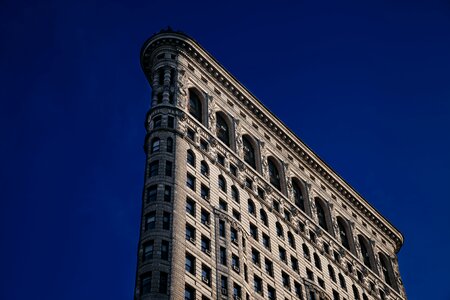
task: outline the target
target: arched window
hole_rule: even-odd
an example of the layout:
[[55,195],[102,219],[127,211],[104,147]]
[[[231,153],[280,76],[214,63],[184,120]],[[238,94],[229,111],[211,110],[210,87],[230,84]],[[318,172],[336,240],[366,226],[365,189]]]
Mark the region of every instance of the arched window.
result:
[[154,138],[153,140],[152,138],[151,147],[151,153],[159,152],[160,150],[160,139],[158,138]]
[[189,113],[190,114],[197,120],[201,123],[202,123],[202,104],[200,99],[198,95],[194,90],[190,89],[189,92],[189,105],[188,109]]
[[170,136],[169,138],[167,138],[166,146],[166,150],[168,153],[172,153],[173,151],[173,140]]
[[363,300],[369,300],[366,294],[364,293],[362,294]]
[[219,187],[222,191],[226,193],[227,191],[226,182],[225,178],[221,175],[219,175],[218,178],[218,183]]
[[155,116],[153,120],[153,129],[156,129],[161,127],[162,121],[162,116],[158,115],[159,116]]
[[347,290],[346,283],[345,279],[341,273],[338,274],[340,275],[338,275],[341,288],[345,290]]
[[319,199],[318,200],[316,197],[315,202],[317,213],[317,215],[319,223],[320,226],[327,231],[329,231],[328,225],[326,219],[325,210],[322,203]]
[[316,268],[319,268],[317,269],[322,270],[321,262],[320,258],[317,253],[315,253],[313,254],[314,260],[314,261]]
[[293,192],[294,201],[296,206],[303,211],[306,212],[305,205],[305,203],[303,195],[302,190],[298,181],[298,180],[293,178],[292,180]]
[[293,235],[289,230],[287,233],[288,241],[289,245],[293,248],[295,249],[296,248],[295,243],[295,239]]
[[277,167],[273,161],[272,158],[269,158],[268,160],[268,164],[270,183],[273,185],[279,190],[281,191],[281,184],[280,175],[279,171]]
[[329,263],[328,268],[329,275],[333,282],[336,282],[336,277],[335,272],[333,267],[332,267]]
[[363,258],[364,265],[371,269],[372,269],[369,250],[367,241],[362,235],[358,235],[358,241],[360,246],[362,258]]
[[348,236],[347,230],[346,223],[341,217],[337,217],[337,221],[340,239],[341,239],[341,243],[346,249],[350,251],[349,234]]
[[356,286],[354,285],[352,285],[352,288],[354,296],[354,300],[360,300],[359,292]]
[[278,236],[280,237],[284,237],[284,231],[282,225],[278,222],[276,222],[276,231]]
[[256,211],[254,202],[250,199],[248,199],[248,212],[253,215],[256,216]]
[[266,226],[268,226],[268,219],[267,214],[264,209],[260,209],[260,216],[262,223]]
[[382,300],[386,300],[386,297],[384,291],[381,289],[379,289],[380,299]]
[[303,243],[302,246],[303,254],[305,258],[309,261],[310,259],[310,253],[309,249],[307,245]]
[[195,155],[192,150],[188,149],[190,150],[187,150],[187,163],[195,168]]
[[209,176],[209,169],[208,164],[204,161],[202,161],[201,164],[201,174],[207,177]]
[[239,201],[239,192],[235,185],[231,186],[231,194],[232,198],[235,202],[239,203],[240,199]]
[[242,138],[244,155],[244,161],[248,163],[252,168],[256,169],[256,160],[255,151],[253,146],[248,137],[244,135]]
[[216,113],[216,129],[217,137],[224,143],[228,146],[230,146],[230,132],[229,127],[225,119],[223,118],[221,113]]
[[394,282],[391,274],[392,270],[391,265],[388,259],[383,253],[379,252],[378,254],[379,256],[381,267],[383,275],[385,281],[389,286],[394,287],[393,284]]

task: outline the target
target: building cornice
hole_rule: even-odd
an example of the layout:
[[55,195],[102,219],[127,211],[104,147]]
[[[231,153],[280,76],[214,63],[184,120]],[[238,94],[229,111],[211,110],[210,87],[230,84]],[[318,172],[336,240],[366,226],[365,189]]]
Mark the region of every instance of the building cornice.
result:
[[166,46],[175,47],[177,51],[194,61],[200,66],[227,91],[236,98],[239,103],[243,106],[270,131],[279,138],[288,149],[306,166],[325,182],[326,182],[353,207],[360,212],[395,243],[395,251],[399,252],[404,240],[403,235],[367,201],[328,165],[309,148],[306,144],[267,108],[247,89],[203,48],[194,40],[182,33],[167,31],[156,34],[147,40],[141,50],[141,66],[146,76],[150,79],[150,74],[152,70],[154,55],[153,51],[160,46]]

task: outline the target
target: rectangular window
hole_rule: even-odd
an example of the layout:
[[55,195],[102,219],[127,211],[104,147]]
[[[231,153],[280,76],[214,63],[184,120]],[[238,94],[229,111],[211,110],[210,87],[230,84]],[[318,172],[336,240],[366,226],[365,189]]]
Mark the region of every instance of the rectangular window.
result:
[[217,155],[217,160],[220,165],[224,166],[225,164],[225,157],[220,154]]
[[201,196],[204,200],[209,201],[210,197],[210,192],[209,188],[202,184],[201,185]]
[[234,283],[233,286],[233,295],[234,299],[241,299],[242,295],[242,291],[241,286],[236,283]]
[[187,174],[186,184],[191,190],[195,191],[196,179],[194,176],[188,173]]
[[260,266],[260,255],[259,251],[255,250],[257,249],[252,248],[252,259],[253,263],[259,266]]
[[228,278],[226,276],[222,275],[221,276],[221,292],[223,295],[227,295],[228,293]]
[[270,251],[270,237],[264,233],[262,235],[262,240],[264,247]]
[[171,177],[172,175],[172,162],[168,161],[166,161],[165,176],[167,176]]
[[230,173],[235,177],[237,177],[237,167],[235,165],[231,164],[230,165]]
[[219,199],[219,208],[225,211],[227,211],[228,206],[226,201],[222,200],[224,199]]
[[273,277],[273,265],[272,261],[268,260],[270,259],[265,258],[265,270],[266,272],[269,276]]
[[201,238],[201,250],[209,255],[210,255],[211,251],[210,253],[210,241],[206,236],[202,235]]
[[191,215],[195,217],[195,200],[194,202],[191,198],[187,198],[186,201],[186,212]]
[[171,214],[168,212],[164,212],[163,215],[163,229],[165,230],[169,230],[170,228],[170,224]]
[[241,219],[241,214],[236,210],[234,208],[232,214],[235,219],[240,221]]
[[286,255],[286,251],[283,247],[279,246],[279,256],[280,260],[283,260],[281,261],[286,262],[287,260]]
[[248,188],[252,190],[253,188],[253,182],[250,178],[246,178],[245,182],[245,186]]
[[145,218],[145,230],[154,229],[155,227],[156,216],[156,212],[154,211],[152,211],[148,213]]
[[274,288],[272,286],[268,285],[267,289],[268,295],[268,299],[271,300],[275,300],[276,298],[276,292]]
[[191,129],[189,128],[187,131],[187,137],[193,141],[195,141],[195,132]]
[[152,202],[157,200],[157,185],[153,185],[147,188],[147,202]]
[[312,271],[307,268],[306,267],[307,278],[312,281],[314,281],[314,275]]
[[208,144],[205,140],[201,139],[200,144],[200,146],[201,150],[206,151],[208,151]]
[[220,237],[225,237],[226,235],[225,226],[225,222],[222,220],[220,220],[219,223],[219,233]]
[[230,229],[230,236],[231,242],[232,242],[237,245],[238,243],[238,233],[236,229],[232,227]]
[[262,188],[258,187],[257,189],[258,197],[262,199],[265,199],[265,192]]
[[143,255],[142,260],[145,261],[146,261],[153,258],[154,248],[154,240],[151,240],[145,243],[144,242],[143,249]]
[[235,271],[239,273],[240,271],[240,264],[239,257],[237,255],[233,254],[232,255],[232,267]]
[[191,286],[187,284],[185,286],[184,300],[195,300],[196,298],[196,290]]
[[151,292],[152,278],[152,272],[149,272],[141,276],[141,291],[142,295],[146,295],[150,293]]
[[167,294],[168,280],[168,273],[164,272],[160,272],[159,289],[159,293]]
[[153,177],[158,175],[159,171],[159,161],[157,160],[155,161],[154,161],[149,164],[149,168],[148,177]]
[[186,253],[185,264],[185,270],[190,273],[194,275],[195,275],[195,261],[196,261],[194,256],[188,253]]
[[165,185],[164,192],[164,201],[167,202],[171,202],[171,186]]
[[254,288],[255,292],[256,292],[262,295],[263,294],[262,285],[262,279],[259,277],[255,275],[254,276]]
[[295,257],[291,256],[291,265],[293,270],[297,272],[299,271],[299,266],[298,261]]
[[186,240],[188,240],[192,242],[193,243],[195,243],[195,228],[192,226],[188,224],[186,224]]
[[302,296],[302,288],[300,283],[295,281],[294,283],[295,293],[298,298],[301,298]]
[[207,211],[202,208],[201,211],[201,223],[207,226],[211,225],[210,224],[210,215]]
[[222,247],[220,247],[219,251],[220,263],[223,265],[227,265],[227,259],[226,252],[226,248]]
[[257,241],[258,241],[258,232],[257,228],[254,224],[250,223],[250,228],[249,228],[251,236]]
[[170,242],[162,240],[164,241],[162,241],[161,250],[161,259],[164,260],[168,260],[169,254],[169,243]]
[[288,274],[282,271],[282,282],[284,287],[289,288],[290,288],[290,278]]
[[211,282],[211,269],[205,265],[202,265],[202,281],[208,285],[210,286]]
[[169,116],[168,119],[168,127],[170,128],[174,128],[174,117]]

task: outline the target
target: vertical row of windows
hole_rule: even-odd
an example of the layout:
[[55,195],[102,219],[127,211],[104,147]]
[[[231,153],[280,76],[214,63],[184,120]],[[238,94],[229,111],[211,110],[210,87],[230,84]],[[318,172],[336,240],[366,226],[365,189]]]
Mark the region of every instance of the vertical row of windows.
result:
[[[148,171],[148,176],[149,178],[154,177],[159,175],[159,160],[154,160],[149,164]],[[173,169],[173,163],[170,161],[165,161],[165,176],[172,177]]]
[[[147,295],[151,293],[152,291],[152,280],[153,272],[148,272],[142,275],[141,274],[140,283],[140,287],[141,295]],[[157,292],[163,294],[167,294],[168,290],[167,288],[168,286],[168,273],[164,272],[160,271],[162,272],[159,272],[159,283],[158,287]]]

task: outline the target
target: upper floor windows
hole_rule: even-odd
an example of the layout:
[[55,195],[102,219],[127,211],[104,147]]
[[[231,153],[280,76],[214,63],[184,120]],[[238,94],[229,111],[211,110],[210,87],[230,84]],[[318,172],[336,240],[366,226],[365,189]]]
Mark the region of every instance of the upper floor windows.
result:
[[173,151],[173,139],[169,137],[168,139],[167,137],[166,146],[166,150],[168,153],[172,153]]
[[235,185],[231,186],[231,194],[232,198],[235,202],[239,203],[239,192]]
[[226,193],[227,191],[227,187],[225,178],[221,175],[219,175],[218,178],[218,183],[219,187],[222,191]]
[[317,216],[319,224],[319,226],[326,230],[328,233],[329,231],[329,227],[326,218],[326,213],[324,205],[320,199],[316,198],[315,201]]
[[223,113],[218,112],[217,114],[216,112],[216,133],[218,138],[224,143],[228,146],[230,146],[230,130],[228,125],[225,119],[222,114]]
[[293,195],[295,204],[298,208],[305,212],[306,212],[305,206],[305,202],[302,191],[300,182],[296,178],[292,178]]
[[393,277],[392,266],[389,261],[387,257],[387,256],[380,252],[378,254],[380,261],[381,268],[384,280],[390,286],[396,289],[395,282]]
[[198,94],[198,92],[192,89],[189,89],[189,104],[188,108],[189,114],[190,114],[197,120],[201,123],[202,123],[202,103]]
[[276,231],[278,236],[284,238],[284,231],[282,225],[278,222],[276,222]]
[[265,226],[268,226],[268,220],[267,213],[263,210],[265,209],[260,209],[260,218],[262,222]]
[[188,151],[187,149],[187,163],[195,168],[195,161],[196,161],[194,152],[193,151],[189,149]]
[[156,129],[161,127],[162,123],[162,116],[158,115],[160,116],[155,116],[153,120],[153,129]]
[[347,231],[347,224],[341,217],[337,217],[337,221],[340,239],[341,239],[341,243],[346,249],[350,251],[350,244],[349,240],[350,236]]
[[369,249],[369,245],[367,239],[362,236],[363,235],[358,235],[358,241],[360,246],[362,258],[363,258],[364,265],[371,269],[372,269],[371,259]]
[[256,157],[254,148],[248,137],[244,135],[242,138],[244,155],[244,161],[248,163],[252,168],[256,169]]
[[273,160],[273,158],[269,158],[267,162],[268,162],[269,179],[271,184],[281,191],[281,182],[280,173],[276,164]]
[[250,199],[248,199],[248,212],[253,215],[256,216],[256,210],[254,202]]
[[207,177],[209,176],[209,169],[208,164],[204,161],[202,161],[200,167],[201,174]]
[[158,138],[154,138],[153,140],[152,138],[151,147],[151,153],[159,152],[160,150],[160,139]]

